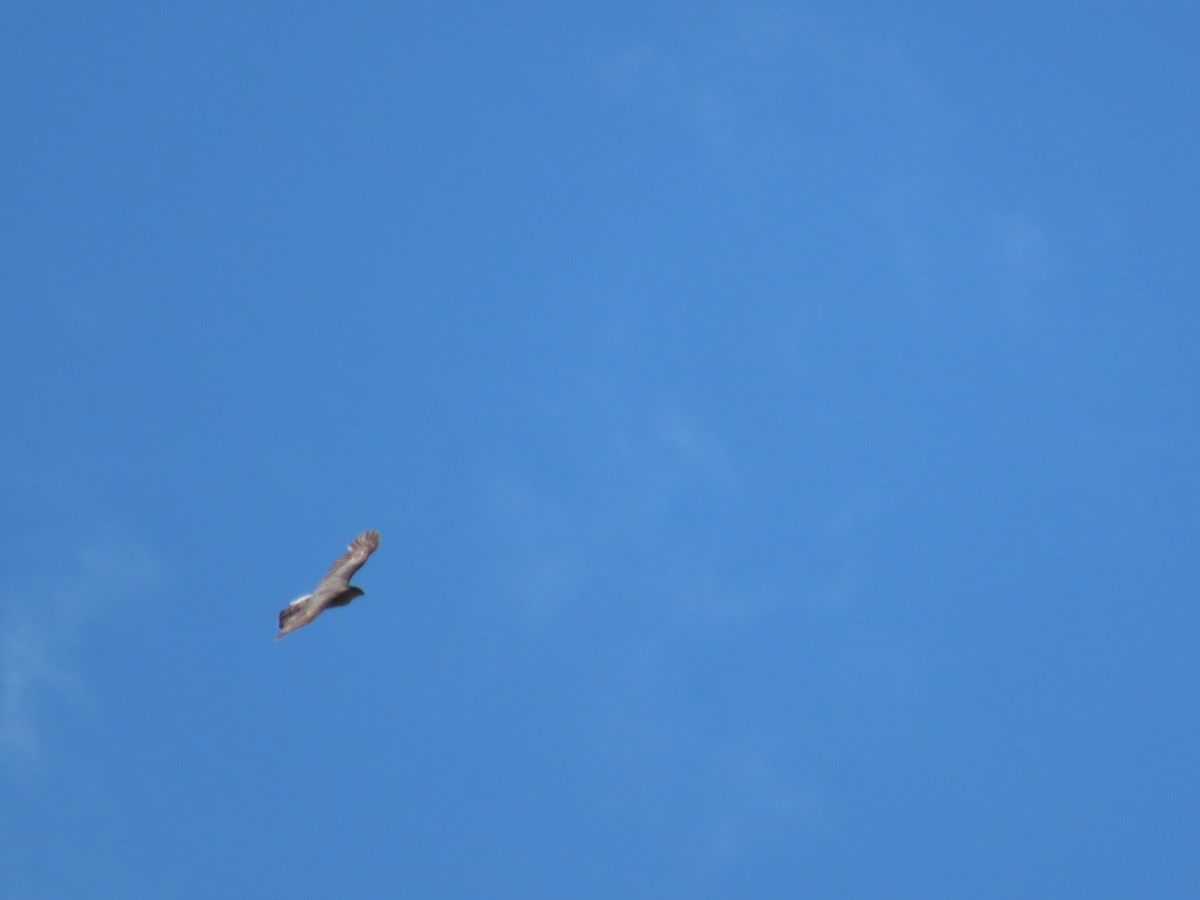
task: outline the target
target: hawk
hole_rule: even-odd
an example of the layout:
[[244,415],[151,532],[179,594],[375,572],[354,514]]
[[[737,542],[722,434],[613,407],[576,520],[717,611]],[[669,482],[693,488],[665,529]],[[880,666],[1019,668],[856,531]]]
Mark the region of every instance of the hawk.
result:
[[359,587],[350,585],[349,580],[364,564],[369,556],[379,547],[380,537],[378,531],[370,530],[362,533],[351,542],[346,553],[336,560],[311,594],[299,598],[293,601],[279,613],[279,633],[275,636],[276,640],[310,623],[327,608],[344,606],[365,593]]

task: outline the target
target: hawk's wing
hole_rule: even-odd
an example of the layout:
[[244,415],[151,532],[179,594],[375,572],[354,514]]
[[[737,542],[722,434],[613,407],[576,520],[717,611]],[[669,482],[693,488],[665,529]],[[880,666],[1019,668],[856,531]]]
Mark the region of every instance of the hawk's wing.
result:
[[362,533],[351,542],[346,553],[337,559],[314,591],[314,595],[322,594],[330,588],[335,593],[340,593],[348,584],[350,578],[361,568],[368,558],[379,546],[380,538],[378,531],[371,530]]

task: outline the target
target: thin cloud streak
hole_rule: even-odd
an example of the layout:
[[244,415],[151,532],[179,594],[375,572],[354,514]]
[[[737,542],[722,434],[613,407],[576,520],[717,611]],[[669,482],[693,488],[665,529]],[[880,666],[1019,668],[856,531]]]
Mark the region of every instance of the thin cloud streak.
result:
[[10,584],[9,592],[0,599],[0,742],[0,766],[23,771],[45,760],[51,740],[45,721],[55,708],[65,704],[76,708],[94,704],[86,679],[73,669],[72,653],[88,626],[162,579],[162,569],[149,550],[139,541],[111,528],[65,552],[54,582],[34,578],[32,574],[17,577]]

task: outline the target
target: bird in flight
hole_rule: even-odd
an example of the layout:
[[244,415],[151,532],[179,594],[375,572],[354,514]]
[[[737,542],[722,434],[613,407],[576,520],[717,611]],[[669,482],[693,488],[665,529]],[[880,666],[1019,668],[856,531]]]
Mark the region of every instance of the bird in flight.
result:
[[336,560],[311,594],[299,598],[293,601],[279,613],[279,630],[276,640],[310,623],[326,609],[348,605],[355,598],[364,595],[364,590],[349,584],[350,578],[363,566],[367,559],[379,546],[380,538],[378,531],[370,530],[362,533],[351,542],[346,553]]

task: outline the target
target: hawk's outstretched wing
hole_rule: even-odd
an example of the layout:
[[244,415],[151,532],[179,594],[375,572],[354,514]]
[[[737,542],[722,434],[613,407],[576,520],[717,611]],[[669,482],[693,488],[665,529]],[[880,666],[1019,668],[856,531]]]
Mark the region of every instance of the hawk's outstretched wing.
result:
[[362,533],[352,541],[345,553],[334,562],[315,590],[314,597],[328,589],[335,588],[335,593],[339,593],[347,587],[350,579],[364,564],[369,556],[379,547],[380,536],[377,531],[371,530]]

